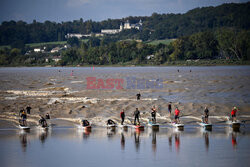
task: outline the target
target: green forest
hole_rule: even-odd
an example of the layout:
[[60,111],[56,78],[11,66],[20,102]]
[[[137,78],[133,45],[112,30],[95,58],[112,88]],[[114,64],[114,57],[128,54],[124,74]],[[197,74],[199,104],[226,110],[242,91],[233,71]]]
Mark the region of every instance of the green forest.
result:
[[[16,66],[23,65],[27,66],[46,65],[113,65],[134,65],[147,64],[151,65],[172,64],[177,61],[208,60],[222,60],[226,62],[236,61],[241,62],[248,62],[250,59],[250,33],[249,29],[250,25],[250,2],[239,4],[225,4],[215,7],[206,7],[193,9],[184,14],[160,14],[154,13],[148,17],[129,17],[121,19],[110,19],[100,22],[96,22],[91,20],[83,21],[83,19],[66,22],[58,23],[47,21],[41,23],[34,21],[29,24],[22,21],[16,21],[3,22],[0,26],[0,66]],[[142,20],[143,24],[142,30],[133,29],[129,30],[125,30],[117,34],[100,37],[89,37],[86,39],[79,39],[75,37],[66,39],[65,36],[68,33],[79,33],[83,34],[94,33],[100,33],[101,29],[119,29],[119,25],[124,22],[128,20],[132,23],[136,23]],[[41,53],[30,52],[35,46],[46,47],[45,52]],[[52,53],[48,51],[55,47],[62,47],[66,44],[70,46],[58,52]],[[60,61],[56,62],[51,59],[55,57],[60,57]],[[39,46],[31,43],[41,43]],[[156,40],[161,42],[155,42]]]

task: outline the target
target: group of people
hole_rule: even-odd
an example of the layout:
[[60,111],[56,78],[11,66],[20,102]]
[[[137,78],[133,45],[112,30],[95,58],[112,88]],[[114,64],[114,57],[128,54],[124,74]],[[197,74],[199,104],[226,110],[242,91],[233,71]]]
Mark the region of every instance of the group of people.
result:
[[[19,115],[21,119],[19,119],[19,122],[21,126],[27,126],[27,120],[26,122],[27,118],[27,114],[31,114],[31,109],[32,109],[29,105],[26,107],[26,111],[23,107],[19,112]],[[42,127],[46,127],[48,126],[46,120],[46,119],[50,119],[50,116],[48,112],[45,116],[45,119],[42,115],[38,115],[40,116],[39,123]]]
[[[138,108],[137,107],[133,114],[134,118],[134,125],[140,125],[140,112]],[[174,123],[180,123],[179,116],[180,118],[180,110],[176,106],[174,113]],[[152,123],[156,124],[156,113],[157,111],[155,106],[154,105],[151,109],[151,117]],[[204,116],[202,120],[202,122],[208,124],[209,111],[207,107],[205,107],[204,112]],[[234,107],[231,112],[232,123],[236,121],[236,114],[238,110],[236,107]],[[121,125],[123,125],[125,118],[125,112],[123,108],[121,112],[120,111]],[[168,107],[169,117],[171,116],[172,108],[172,104],[173,103],[169,102]],[[112,122],[112,120],[108,122],[114,123]]]

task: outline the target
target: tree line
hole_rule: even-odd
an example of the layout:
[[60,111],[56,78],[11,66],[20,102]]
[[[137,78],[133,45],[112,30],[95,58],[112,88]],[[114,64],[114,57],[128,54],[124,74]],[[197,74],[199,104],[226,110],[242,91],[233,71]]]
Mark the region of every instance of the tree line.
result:
[[52,55],[49,54],[35,53],[27,55],[22,54],[22,50],[15,48],[12,49],[8,48],[0,49],[0,65],[59,65],[63,66],[70,65],[111,65],[115,64],[128,65],[135,64],[133,65],[143,64],[158,65],[170,62],[178,61],[195,60],[199,59],[202,60],[208,60],[219,59],[243,61],[250,60],[250,30],[240,30],[232,28],[222,28],[215,31],[208,30],[204,32],[200,32],[190,35],[181,37],[166,45],[163,44],[153,45],[142,42],[138,42],[134,40],[114,40],[113,38],[107,37],[101,39],[92,37],[87,42],[79,41],[76,37],[68,39],[67,43],[71,45],[70,48],[60,53],[61,57],[60,61],[56,63],[52,61],[46,62],[45,59]]

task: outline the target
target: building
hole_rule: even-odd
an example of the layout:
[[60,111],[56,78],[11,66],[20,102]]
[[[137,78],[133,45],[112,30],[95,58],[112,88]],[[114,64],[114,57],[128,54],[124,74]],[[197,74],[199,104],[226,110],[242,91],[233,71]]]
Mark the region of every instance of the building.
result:
[[121,22],[120,29],[102,29],[101,32],[103,34],[115,34],[127,29],[136,29],[141,30],[142,28],[142,23],[141,19],[138,23],[134,24],[130,24],[129,20],[127,20],[124,24],[124,26]]

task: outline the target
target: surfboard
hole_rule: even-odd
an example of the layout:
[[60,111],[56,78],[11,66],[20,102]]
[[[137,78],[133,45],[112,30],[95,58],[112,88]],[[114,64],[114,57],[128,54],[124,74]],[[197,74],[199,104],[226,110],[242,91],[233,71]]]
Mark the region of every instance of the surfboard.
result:
[[23,130],[29,130],[31,128],[29,126],[25,126],[19,125],[19,128]]

